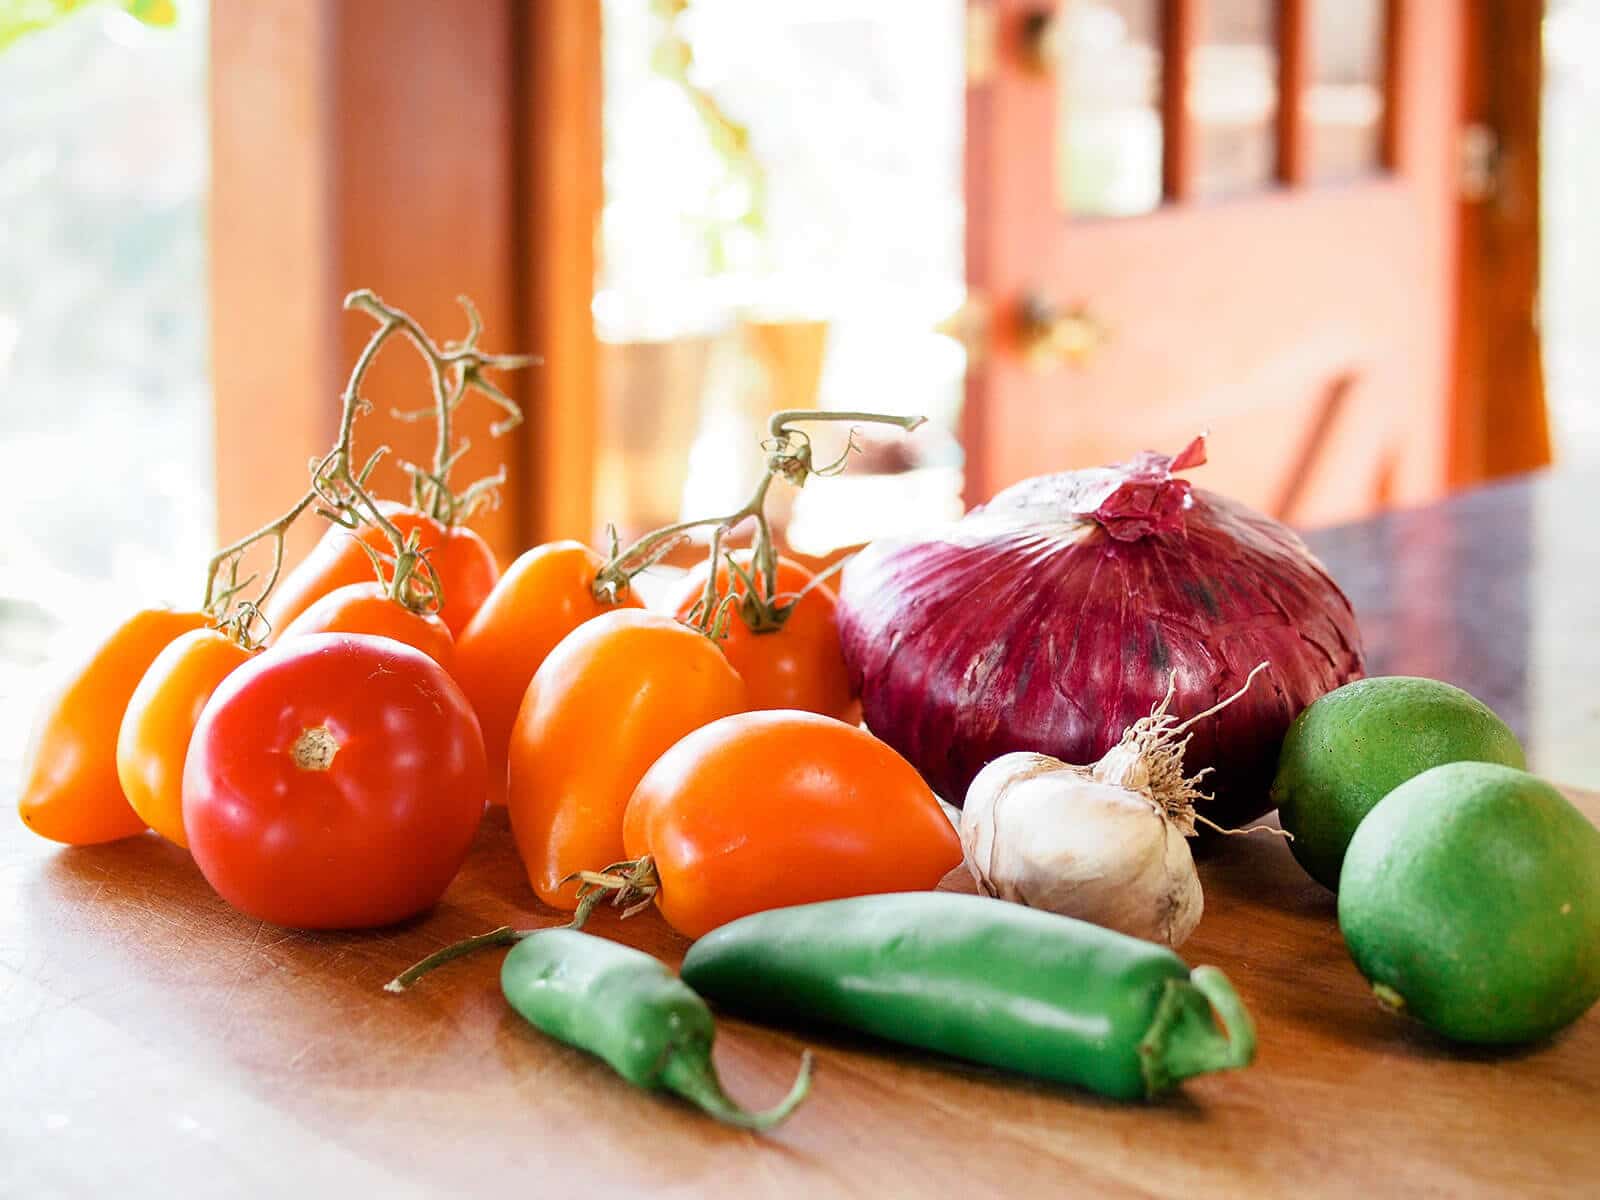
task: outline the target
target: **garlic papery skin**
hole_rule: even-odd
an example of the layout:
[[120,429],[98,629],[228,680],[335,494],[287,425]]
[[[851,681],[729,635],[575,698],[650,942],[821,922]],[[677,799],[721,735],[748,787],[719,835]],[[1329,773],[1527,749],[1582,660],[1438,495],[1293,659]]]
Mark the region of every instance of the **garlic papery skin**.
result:
[[959,828],[967,865],[981,893],[1087,921],[1133,936],[1175,947],[1183,943],[1197,926],[1203,910],[1202,890],[1185,834],[1150,794],[1095,779],[1093,772],[1038,753],[1011,753],[992,761],[976,776],[967,794]]

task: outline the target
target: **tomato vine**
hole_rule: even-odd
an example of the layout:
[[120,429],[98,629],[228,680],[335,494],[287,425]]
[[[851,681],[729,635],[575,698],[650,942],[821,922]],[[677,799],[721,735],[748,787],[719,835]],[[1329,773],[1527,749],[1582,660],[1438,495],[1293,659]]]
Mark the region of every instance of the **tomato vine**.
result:
[[386,305],[367,289],[347,297],[345,307],[367,312],[380,322],[380,333],[402,331],[427,364],[434,398],[432,407],[409,411],[392,409],[390,414],[400,421],[415,422],[434,417],[437,433],[432,469],[409,463],[401,464],[412,478],[414,506],[447,526],[467,520],[481,505],[492,502],[496,489],[505,482],[504,466],[455,495],[448,486],[448,474],[472,446],[467,438],[452,448],[452,418],[468,391],[476,391],[494,402],[505,415],[490,427],[491,436],[499,437],[523,423],[521,408],[483,373],[485,369],[515,369],[539,363],[536,356],[485,353],[477,345],[483,329],[481,317],[469,297],[458,296],[469,323],[468,335],[460,341],[437,345],[412,317],[402,311]]
[[[360,393],[362,382],[381,348],[396,333],[404,334],[429,364],[435,403],[432,408],[415,413],[394,413],[405,421],[434,415],[439,433],[432,470],[403,463],[412,476],[415,505],[446,525],[461,520],[490,498],[504,478],[504,469],[455,495],[448,487],[448,475],[470,443],[451,448],[451,417],[470,389],[491,398],[507,415],[490,428],[495,437],[515,427],[522,419],[519,407],[482,373],[489,369],[516,369],[538,361],[528,356],[486,353],[477,346],[483,324],[471,301],[460,297],[470,327],[464,340],[438,346],[409,314],[382,301],[368,288],[347,295],[342,308],[366,313],[379,323],[355,361],[341,399],[341,416],[336,444],[311,466],[311,480],[305,493],[278,518],[217,551],[209,561],[202,609],[218,627],[246,646],[257,644],[269,631],[261,607],[281,577],[287,531],[309,507],[326,520],[351,530],[368,523],[380,529],[392,550],[392,558],[367,548],[381,581],[386,561],[394,571],[386,585],[392,598],[415,611],[437,610],[443,598],[439,579],[420,544],[419,529],[404,536],[366,489],[367,478],[389,450],[381,445],[356,469],[351,455],[355,420],[372,406]],[[244,557],[252,546],[270,540],[272,559],[264,583],[250,595],[259,573],[240,578]]]
[[[926,422],[922,416],[897,416],[859,411],[783,410],[770,417],[768,438],[761,445],[767,456],[765,472],[747,500],[739,509],[723,515],[682,521],[645,534],[623,549],[612,530],[608,560],[594,578],[594,594],[599,601],[613,604],[639,573],[656,564],[693,530],[710,527],[709,570],[703,594],[694,607],[689,623],[709,636],[718,637],[735,595],[718,596],[718,559],[722,559],[745,587],[739,602],[742,617],[754,633],[780,630],[804,594],[781,599],[777,593],[777,548],[764,506],[772,484],[778,477],[799,488],[810,478],[841,474],[855,446],[853,429],[839,458],[821,467],[814,462],[812,440],[804,430],[792,427],[798,422],[859,422],[893,425],[908,433]],[[722,550],[723,538],[746,519],[756,523],[749,571]]]

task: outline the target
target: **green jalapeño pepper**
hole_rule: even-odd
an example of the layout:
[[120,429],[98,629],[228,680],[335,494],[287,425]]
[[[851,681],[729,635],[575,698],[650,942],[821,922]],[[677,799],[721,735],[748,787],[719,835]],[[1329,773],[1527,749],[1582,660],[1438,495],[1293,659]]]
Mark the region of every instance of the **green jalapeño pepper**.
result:
[[1255,1035],[1250,1017],[1225,976],[1213,967],[1189,967],[1168,949],[1077,920],[989,898],[932,892],[867,896],[773,910],[730,922],[694,943],[682,964],[682,978],[712,1002],[753,1016],[784,1022],[825,1022],[953,1056],[1089,1089],[1125,1101],[1156,1095],[1189,1076],[1247,1065],[1254,1057]]
[[645,1089],[663,1089],[680,1095],[720,1121],[746,1129],[765,1130],[784,1120],[804,1098],[809,1087],[810,1055],[804,1057],[799,1075],[786,1098],[773,1109],[756,1114],[741,1109],[723,1093],[710,1058],[716,1028],[706,1003],[652,956],[595,936],[563,928],[541,930],[518,941],[505,958],[500,976],[503,993],[516,1011],[542,1032],[599,1056],[628,1082]]

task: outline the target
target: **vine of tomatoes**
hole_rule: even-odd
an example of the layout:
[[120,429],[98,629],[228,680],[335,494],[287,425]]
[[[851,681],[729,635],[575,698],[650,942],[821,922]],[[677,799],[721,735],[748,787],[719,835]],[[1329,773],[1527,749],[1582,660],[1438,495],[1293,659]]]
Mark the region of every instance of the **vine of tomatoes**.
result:
[[[480,351],[481,322],[468,304],[468,337],[440,347],[408,315],[362,290],[345,302],[379,322],[345,388],[337,443],[313,465],[310,487],[284,514],[212,556],[202,606],[192,611],[142,610],[124,621],[41,709],[24,763],[18,815],[35,833],[72,845],[118,840],[150,829],[192,850],[203,874],[231,901],[269,920],[320,927],[392,921],[432,904],[454,873],[483,809],[486,787],[481,735],[469,702],[446,671],[453,655],[452,619],[462,629],[497,580],[496,562],[483,540],[459,523],[486,499],[499,477],[451,492],[451,415],[469,390],[486,394],[508,413],[495,430],[509,429],[521,414],[483,372],[525,365],[526,359]],[[439,438],[431,468],[414,467],[411,505],[376,501],[364,485],[382,450],[358,466],[350,456],[363,376],[381,347],[397,333],[409,339],[431,367]],[[321,551],[281,580],[286,532],[310,509],[331,521]],[[410,885],[383,879],[377,858],[349,858],[337,882],[313,864],[336,862],[356,843],[380,852]],[[330,765],[314,768],[292,751],[309,729],[325,742]],[[239,767],[254,754],[291,767],[278,776]],[[264,544],[271,553],[265,570],[245,574],[246,554]],[[297,876],[284,856],[292,845],[309,866]],[[277,616],[277,645],[262,650]]]
[[[481,324],[469,304],[467,338],[440,346],[410,316],[363,290],[345,301],[378,325],[350,372],[336,445],[314,464],[308,491],[277,518],[211,557],[202,605],[191,611],[142,610],[125,621],[45,708],[26,762],[18,812],[35,832],[68,843],[111,841],[151,829],[190,851],[200,872],[227,901],[257,918],[297,928],[358,928],[401,921],[434,905],[462,864],[489,801],[504,801],[531,886],[542,903],[583,916],[602,898],[655,898],[671,923],[691,934],[760,907],[869,891],[933,885],[960,852],[929,790],[894,752],[861,729],[839,649],[832,589],[797,562],[778,555],[764,505],[775,480],[799,486],[844,464],[816,465],[802,421],[882,421],[911,429],[918,421],[861,413],[783,412],[772,418],[762,481],[741,508],[675,524],[603,553],[571,540],[534,547],[501,574],[489,546],[462,523],[501,481],[499,476],[452,491],[452,414],[468,392],[484,393],[505,411],[501,433],[521,415],[485,372],[524,365],[525,359],[480,351]],[[392,336],[407,338],[430,368],[438,440],[430,466],[409,466],[413,491],[407,503],[374,499],[365,485],[383,450],[358,465],[350,452],[365,372]],[[710,531],[707,559],[681,581],[663,614],[644,611],[632,583],[696,530]],[[330,525],[306,562],[284,573],[285,533],[310,509]],[[748,549],[725,554],[724,541],[748,523],[756,536]],[[246,558],[259,546],[271,553],[264,569],[247,573]]]

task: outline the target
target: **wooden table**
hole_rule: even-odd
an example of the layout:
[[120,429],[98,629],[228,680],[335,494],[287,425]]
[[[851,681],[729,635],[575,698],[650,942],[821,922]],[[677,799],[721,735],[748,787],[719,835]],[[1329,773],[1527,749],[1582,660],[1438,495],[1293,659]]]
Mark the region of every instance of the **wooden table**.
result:
[[[544,1039],[508,1012],[496,989],[497,955],[452,965],[401,998],[379,991],[394,971],[444,942],[503,922],[553,922],[535,907],[498,813],[487,821],[469,866],[434,914],[407,927],[369,935],[305,936],[262,925],[231,911],[210,893],[182,852],[150,836],[96,849],[60,850],[0,821],[0,1196],[557,1195],[913,1196],[1594,1195],[1600,1192],[1600,1010],[1549,1044],[1517,1052],[1461,1051],[1379,1010],[1342,948],[1330,896],[1303,876],[1276,838],[1231,838],[1201,863],[1208,911],[1184,956],[1225,968],[1260,1024],[1260,1058],[1249,1071],[1200,1079],[1158,1104],[1125,1106],[843,1036],[794,1035],[724,1019],[717,1059],[731,1093],[751,1105],[769,1103],[787,1087],[804,1044],[819,1052],[814,1095],[786,1126],[766,1138],[722,1129],[676,1102],[634,1092],[593,1059]],[[1600,573],[1575,482],[1555,479],[1483,492],[1439,507],[1331,532],[1316,540],[1362,613],[1375,671],[1425,670],[1464,683],[1501,707],[1529,740],[1535,767],[1571,780],[1600,730]],[[609,911],[593,927],[677,961],[685,946],[650,913],[620,926]],[[1564,644],[1566,671],[1536,672],[1541,646]],[[1598,822],[1600,795],[1573,793]],[[1552,708],[1543,687],[1559,687],[1566,700]]]

